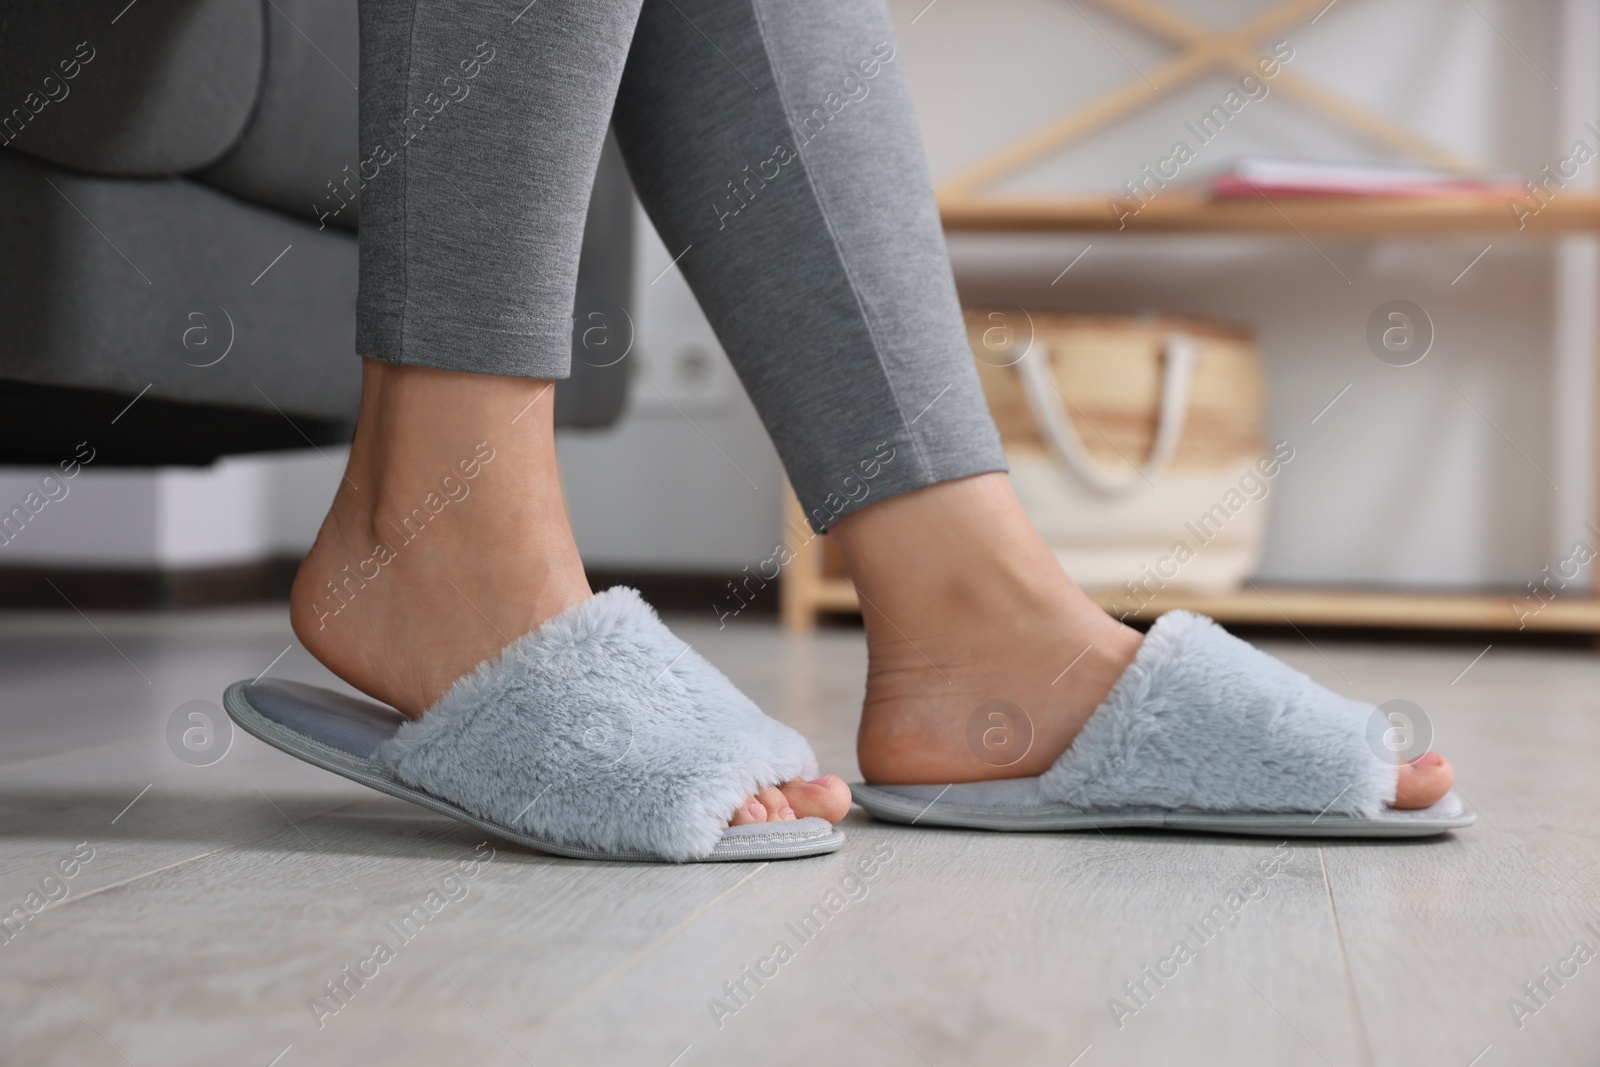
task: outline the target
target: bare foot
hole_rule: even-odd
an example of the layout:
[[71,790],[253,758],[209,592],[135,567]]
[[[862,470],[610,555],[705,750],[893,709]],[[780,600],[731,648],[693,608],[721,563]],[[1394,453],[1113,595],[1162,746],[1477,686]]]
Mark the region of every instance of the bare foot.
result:
[[[945,483],[885,500],[840,520],[831,530],[861,594],[869,649],[869,678],[857,747],[865,779],[878,784],[948,783],[1040,775],[1065,751],[1137,652],[1143,635],[1108,616],[1069,579],[1025,515],[1005,474],[988,474]],[[1454,775],[1447,760],[1432,752],[1401,768],[1395,808],[1426,808],[1447,793]],[[1019,751],[1002,766],[978,756],[968,741],[971,721],[985,705],[1004,716],[994,722],[1031,725],[1031,738],[1015,738]],[[1006,716],[1012,705],[1026,714]]]
[[[296,576],[290,602],[292,626],[305,647],[341,680],[416,719],[459,678],[553,616],[592,596],[566,517],[554,447],[552,382],[406,367],[365,359],[361,410],[346,475],[313,547]],[[817,816],[838,822],[850,807],[848,786],[831,774],[808,783],[799,779],[763,791],[728,816],[734,825]]]

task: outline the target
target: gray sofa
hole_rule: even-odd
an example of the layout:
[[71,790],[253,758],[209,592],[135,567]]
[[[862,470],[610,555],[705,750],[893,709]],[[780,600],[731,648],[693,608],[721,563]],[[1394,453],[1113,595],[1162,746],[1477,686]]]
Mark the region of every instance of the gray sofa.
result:
[[[117,438],[102,454],[111,463],[207,462],[219,454],[334,440],[348,432],[359,394],[359,365],[353,354],[359,200],[357,189],[357,0],[0,0],[0,289],[0,463],[51,462],[91,430]],[[629,306],[632,199],[619,154],[609,146],[600,168],[586,236],[576,312]],[[574,356],[574,377],[556,389],[559,424],[603,427],[621,413],[630,363],[599,367]]]

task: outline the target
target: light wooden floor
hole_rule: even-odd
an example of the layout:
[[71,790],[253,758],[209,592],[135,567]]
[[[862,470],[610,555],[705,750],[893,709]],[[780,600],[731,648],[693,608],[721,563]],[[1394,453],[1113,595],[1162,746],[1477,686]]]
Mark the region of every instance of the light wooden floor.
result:
[[[1324,845],[1147,834],[997,835],[884,827],[856,812],[840,856],[769,864],[670,867],[574,863],[491,841],[494,857],[464,882],[441,882],[484,841],[470,829],[301,764],[241,734],[215,766],[184,766],[163,737],[171,710],[264,670],[291,641],[279,611],[150,617],[61,615],[0,618],[0,909],[14,908],[82,841],[94,856],[0,951],[0,1063],[22,1065],[642,1064],[1051,1064],[1523,1065],[1600,1063],[1600,961],[1586,963],[1518,1026],[1507,1003],[1547,965],[1557,968],[1580,940],[1600,951],[1600,659],[1586,652],[1492,650],[1461,675],[1479,649],[1281,643],[1272,650],[1355,697],[1413,700],[1427,711],[1481,820],[1477,828],[1424,844]],[[825,766],[853,776],[852,730],[865,660],[859,634],[840,630],[797,641],[760,622],[717,630],[696,619],[677,628],[766,707],[812,736]],[[319,1026],[309,1001],[394,934],[388,927],[443,884],[451,900]],[[1276,853],[1284,866],[1228,926],[1204,942],[1189,928]],[[1197,953],[1118,1024],[1111,1006],[1181,939]],[[783,941],[793,955],[741,1004],[723,993]],[[271,667],[275,676],[327,679],[296,645]],[[816,904],[839,908],[808,942],[791,929]],[[868,881],[851,874],[872,853],[882,862]],[[728,1004],[718,1027],[709,1001]]]

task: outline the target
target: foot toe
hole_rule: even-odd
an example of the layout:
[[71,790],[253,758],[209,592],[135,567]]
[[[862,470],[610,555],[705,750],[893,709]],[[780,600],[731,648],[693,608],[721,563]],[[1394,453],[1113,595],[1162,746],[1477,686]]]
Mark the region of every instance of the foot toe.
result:
[[1453,783],[1453,767],[1446,758],[1436,752],[1428,752],[1413,761],[1401,764],[1399,768],[1396,795],[1392,808],[1403,810],[1414,810],[1428,807],[1437,802],[1449,791]]
[[780,789],[797,818],[820,817],[837,824],[848,812],[852,801],[848,785],[836,775],[826,775],[809,781],[797,778],[785,783]]
[[729,825],[738,826],[764,822],[791,821],[808,817],[822,817],[833,823],[839,822],[849,810],[851,799],[848,785],[836,775],[826,775],[810,781],[797,778],[778,786],[763,787],[758,793],[748,798],[731,819]]
[[767,809],[756,797],[752,796],[739,808],[730,821],[730,825],[737,826],[768,821]]
[[[792,807],[782,791],[777,786],[768,786],[762,788],[757,795],[757,800],[765,807],[767,821],[784,821],[782,813]],[[791,810],[789,818],[794,818]]]

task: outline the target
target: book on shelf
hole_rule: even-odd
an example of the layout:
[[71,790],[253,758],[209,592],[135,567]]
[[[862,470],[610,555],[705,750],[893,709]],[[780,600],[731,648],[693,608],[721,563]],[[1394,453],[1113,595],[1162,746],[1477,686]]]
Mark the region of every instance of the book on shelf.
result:
[[1376,163],[1355,163],[1250,157],[1239,159],[1200,179],[1203,189],[1214,199],[1258,199],[1262,197],[1403,198],[1522,197],[1526,191],[1521,181],[1504,175],[1469,176],[1447,170],[1411,165]]

